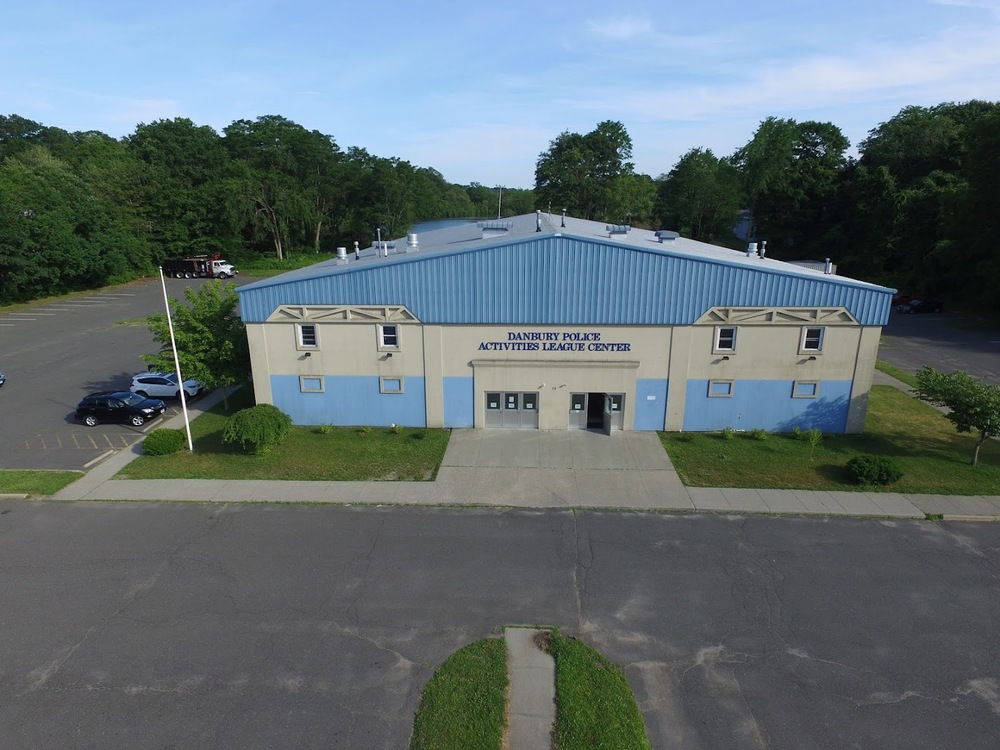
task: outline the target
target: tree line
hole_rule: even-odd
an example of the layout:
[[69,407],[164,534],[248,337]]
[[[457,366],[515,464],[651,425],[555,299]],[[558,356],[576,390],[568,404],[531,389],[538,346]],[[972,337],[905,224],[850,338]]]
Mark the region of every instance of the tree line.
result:
[[[342,151],[334,138],[275,115],[235,121],[220,133],[182,118],[138,125],[133,134],[117,140],[97,131],[71,133],[14,115],[0,117],[0,305],[124,281],[151,273],[163,259],[188,254],[221,253],[238,262],[272,257],[279,266],[288,254],[332,252],[337,246],[370,245],[379,227],[383,237],[398,237],[419,219],[497,216],[499,191],[477,183],[464,186],[448,183],[438,171],[352,147]],[[631,138],[621,122],[604,121],[588,134],[562,132],[536,160],[534,189],[503,189],[502,213],[511,216],[538,209],[614,223],[677,230],[689,238],[735,247],[748,240],[767,240],[768,254],[785,260],[832,258],[844,275],[897,287],[911,293],[996,311],[1000,306],[1000,255],[995,248],[1000,208],[1000,103],[972,101],[906,108],[872,130],[849,157],[850,142],[835,124],[770,117],[763,121],[746,145],[721,158],[704,148],[692,148],[667,172],[654,177],[634,171]]]
[[536,203],[595,220],[678,230],[686,237],[737,248],[745,241],[767,240],[768,255],[787,260],[832,258],[844,275],[896,287],[915,295],[941,298],[956,304],[994,312],[1000,310],[1000,250],[1000,103],[974,101],[925,107],[911,106],[874,128],[857,147],[858,157],[847,156],[851,144],[835,124],[770,117],[762,122],[748,143],[730,155],[718,157],[710,149],[692,148],[667,172],[655,178],[634,172],[631,140],[620,122],[603,122],[588,134],[561,133],[536,162]]
[[[0,117],[0,305],[130,280],[151,273],[164,258],[218,252],[237,262],[271,256],[279,265],[289,253],[333,252],[337,246],[370,245],[379,230],[382,237],[399,237],[417,220],[496,215],[498,191],[475,183],[465,186],[450,184],[435,169],[416,167],[403,159],[374,156],[362,148],[340,149],[334,138],[275,115],[235,121],[220,133],[183,118],[140,124],[131,135],[118,140],[97,131],[71,133],[14,115]],[[535,205],[532,190],[504,190],[504,215],[530,212]]]

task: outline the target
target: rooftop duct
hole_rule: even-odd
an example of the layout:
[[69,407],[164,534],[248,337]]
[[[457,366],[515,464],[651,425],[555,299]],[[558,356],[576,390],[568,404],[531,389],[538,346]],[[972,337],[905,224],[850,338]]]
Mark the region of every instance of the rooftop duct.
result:
[[513,221],[487,220],[477,222],[477,226],[482,230],[482,238],[486,239],[505,236],[513,225]]
[[418,235],[415,233],[409,233],[407,236],[407,244],[406,251],[407,253],[416,252],[419,250]]
[[617,235],[627,235],[631,229],[631,225],[606,225],[606,230],[610,237]]
[[671,242],[679,238],[679,233],[671,230],[661,230],[654,233],[660,243],[667,242]]

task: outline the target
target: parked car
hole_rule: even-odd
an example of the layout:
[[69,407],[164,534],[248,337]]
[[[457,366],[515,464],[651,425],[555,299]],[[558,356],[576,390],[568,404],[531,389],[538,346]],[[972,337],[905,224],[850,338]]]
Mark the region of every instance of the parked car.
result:
[[934,313],[940,313],[944,310],[942,303],[930,300],[911,300],[910,302],[897,306],[896,311],[900,313],[907,314]]
[[892,305],[895,307],[905,304],[909,303],[915,299],[913,296],[906,294],[897,292],[892,299]]
[[[176,373],[143,372],[133,376],[130,391],[143,397],[165,398],[163,397],[179,398],[180,392]],[[184,391],[188,397],[195,397],[202,389],[201,384],[195,379],[184,380]]]
[[75,416],[89,426],[94,426],[102,422],[115,422],[128,423],[134,426],[142,426],[146,421],[160,416],[165,412],[166,406],[162,400],[146,398],[127,391],[97,393],[89,395],[78,404]]
[[6,380],[6,378],[3,372],[0,372],[0,386],[1,388],[4,384]]

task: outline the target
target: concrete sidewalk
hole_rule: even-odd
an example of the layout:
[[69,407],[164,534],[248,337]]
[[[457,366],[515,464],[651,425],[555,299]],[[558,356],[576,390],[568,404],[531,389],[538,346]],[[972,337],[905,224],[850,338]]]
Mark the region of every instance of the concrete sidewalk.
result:
[[[1000,520],[1000,496],[947,496],[868,492],[842,492],[684,487],[655,433],[618,431],[611,436],[585,431],[454,430],[435,482],[340,482],[224,480],[121,480],[112,478],[142,451],[139,442],[108,457],[75,482],[52,497],[56,500],[131,500],[225,502],[296,502],[362,505],[466,505],[535,508],[608,508],[642,510],[842,516],[921,519],[930,514],[948,519]],[[223,399],[223,392],[210,393],[188,408],[191,420]],[[183,417],[177,416],[165,423],[166,427],[183,428]]]

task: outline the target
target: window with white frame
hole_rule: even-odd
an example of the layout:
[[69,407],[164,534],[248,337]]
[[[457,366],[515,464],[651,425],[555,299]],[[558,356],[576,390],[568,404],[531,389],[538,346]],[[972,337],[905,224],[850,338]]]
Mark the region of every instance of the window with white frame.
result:
[[819,391],[819,381],[794,381],[793,386],[792,398],[817,398]]
[[804,352],[815,353],[822,351],[824,338],[824,328],[820,327],[807,327],[802,329],[802,335],[800,347],[800,351]]
[[325,385],[324,378],[320,376],[313,376],[300,376],[299,380],[300,386],[300,392],[307,393],[320,393],[325,392]]
[[735,352],[737,331],[736,327],[717,327],[715,330],[714,352]]
[[730,380],[710,380],[708,387],[708,397],[713,398],[728,398],[733,396],[734,381]]
[[399,334],[399,327],[394,324],[380,324],[378,327],[378,346],[379,350],[386,350],[395,351],[400,349]]
[[403,393],[403,379],[400,377],[380,377],[380,393],[387,394],[394,394]]
[[315,324],[297,324],[296,328],[297,340],[297,348],[302,349],[313,349],[318,348],[318,340],[316,326]]

